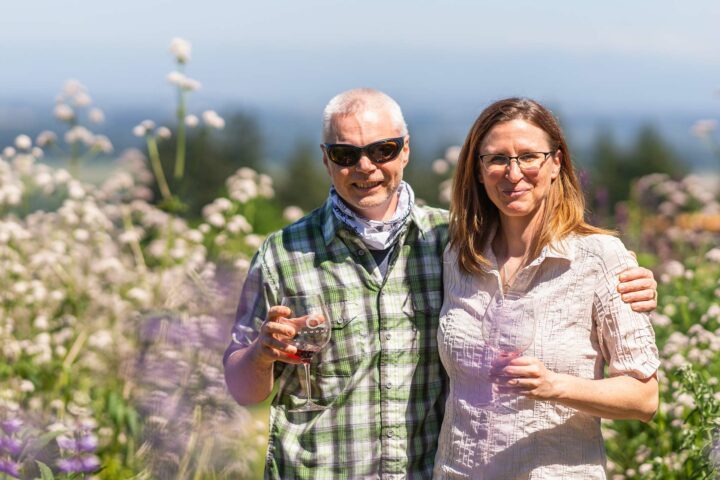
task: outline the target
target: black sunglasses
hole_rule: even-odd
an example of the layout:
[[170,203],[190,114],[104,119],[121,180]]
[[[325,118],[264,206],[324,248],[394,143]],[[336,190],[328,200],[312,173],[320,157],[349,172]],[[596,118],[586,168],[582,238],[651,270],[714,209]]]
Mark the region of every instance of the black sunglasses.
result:
[[357,164],[364,153],[371,161],[378,163],[384,163],[392,161],[399,155],[403,148],[404,144],[404,137],[397,137],[380,140],[361,147],[348,144],[328,144],[326,143],[322,145],[329,159],[336,164],[341,166],[348,167]]

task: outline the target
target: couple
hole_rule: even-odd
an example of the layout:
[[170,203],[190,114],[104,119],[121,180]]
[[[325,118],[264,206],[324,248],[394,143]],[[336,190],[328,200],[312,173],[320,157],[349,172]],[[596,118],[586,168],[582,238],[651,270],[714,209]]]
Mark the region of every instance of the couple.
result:
[[[659,363],[648,314],[656,305],[655,283],[649,271],[639,268],[618,239],[584,222],[584,203],[563,133],[551,113],[539,103],[525,99],[503,99],[486,108],[473,125],[462,149],[455,174],[451,212],[416,206],[412,189],[401,177],[410,157],[410,138],[399,105],[377,90],[359,89],[342,93],[330,100],[323,115],[323,161],[334,185],[325,204],[301,220],[268,237],[254,258],[242,291],[231,342],[224,357],[226,381],[233,398],[245,405],[262,401],[280,384],[272,405],[265,477],[274,479],[445,478],[490,479],[551,478],[605,478],[600,418],[650,420],[657,408],[658,388],[655,372]],[[542,299],[533,343],[525,354],[494,370],[515,397],[517,410],[509,415],[480,407],[478,384],[489,382],[479,366],[484,344],[479,324],[492,296],[512,292],[526,293]],[[292,313],[280,303],[284,296],[320,293],[333,323],[330,343],[313,359],[312,399],[328,408],[318,412],[294,412],[305,396],[296,349],[288,343],[295,330],[284,320]]]

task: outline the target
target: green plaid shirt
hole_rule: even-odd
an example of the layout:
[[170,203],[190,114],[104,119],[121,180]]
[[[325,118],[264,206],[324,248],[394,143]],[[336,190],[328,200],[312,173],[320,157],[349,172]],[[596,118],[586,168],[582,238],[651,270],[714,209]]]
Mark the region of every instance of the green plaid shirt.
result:
[[442,256],[447,240],[447,211],[437,209],[414,207],[411,217],[392,254],[387,275],[383,277],[369,251],[360,239],[342,227],[332,213],[331,204],[327,203],[299,221],[269,236],[253,259],[241,296],[232,341],[225,355],[245,346],[255,338],[270,306],[280,304],[283,295],[322,294],[334,324],[330,342],[311,363],[312,399],[329,408],[320,412],[289,412],[290,408],[301,405],[304,401],[302,366],[276,362],[274,371],[279,390],[272,403],[265,478],[288,479],[431,478],[447,390],[447,378],[438,356],[436,334],[442,299]]

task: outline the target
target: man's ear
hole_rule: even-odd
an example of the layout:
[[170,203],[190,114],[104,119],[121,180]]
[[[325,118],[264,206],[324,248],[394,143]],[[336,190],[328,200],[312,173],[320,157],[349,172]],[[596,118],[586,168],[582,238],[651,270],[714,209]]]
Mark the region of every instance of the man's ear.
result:
[[323,163],[325,167],[327,172],[331,175],[330,167],[329,162],[330,162],[327,156],[326,149],[325,151],[325,146],[321,143],[320,146],[322,153],[323,159]]

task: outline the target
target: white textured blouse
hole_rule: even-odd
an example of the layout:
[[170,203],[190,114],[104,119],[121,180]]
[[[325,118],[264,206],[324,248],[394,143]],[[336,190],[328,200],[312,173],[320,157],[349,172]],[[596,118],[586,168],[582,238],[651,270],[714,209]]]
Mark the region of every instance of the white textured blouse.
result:
[[[434,479],[508,480],[524,479],[604,479],[606,459],[599,418],[552,401],[537,401],[518,396],[511,404],[517,413],[495,413],[479,406],[487,397],[490,391],[482,331],[482,319],[491,299],[500,289],[500,276],[492,249],[488,247],[484,253],[493,266],[478,275],[467,274],[460,269],[456,251],[448,247],[444,255],[444,301],[441,312],[438,340],[441,359],[450,379],[450,386],[435,465]],[[649,315],[633,312],[616,291],[619,273],[637,264],[619,240],[609,235],[591,235],[583,237],[573,236],[560,243],[544,248],[541,255],[518,273],[512,288],[543,299],[537,312],[535,338],[525,355],[539,358],[549,370],[589,379],[602,379],[606,365],[608,376],[628,375],[640,379],[651,377],[660,365]]]

